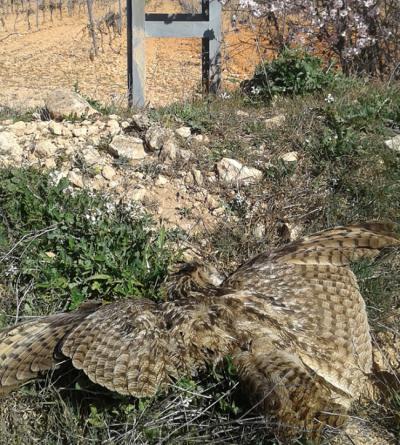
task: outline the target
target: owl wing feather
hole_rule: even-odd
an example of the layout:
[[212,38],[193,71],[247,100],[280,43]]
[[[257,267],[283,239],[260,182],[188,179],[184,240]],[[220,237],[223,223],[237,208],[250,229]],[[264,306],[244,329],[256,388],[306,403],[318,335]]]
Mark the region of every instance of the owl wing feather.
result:
[[70,313],[60,314],[24,322],[8,328],[0,332],[0,394],[7,393],[27,381],[37,377],[42,372],[57,366],[63,360],[56,353],[60,341],[73,329],[78,325],[92,312],[97,308],[98,304],[85,304],[81,310]]
[[209,301],[206,305],[200,302],[182,300],[178,302],[158,303],[148,300],[128,300],[102,306],[92,311],[78,311],[71,314],[60,314],[11,327],[2,333],[0,339],[0,385],[3,393],[37,376],[41,372],[55,367],[63,359],[55,358],[54,353],[58,349],[64,358],[70,358],[74,367],[83,370],[91,380],[111,390],[140,397],[151,396],[171,381],[182,376],[192,375],[209,363],[215,363],[247,341],[246,332],[237,330],[234,325],[234,310],[244,306],[239,297],[232,297],[232,304],[226,302],[228,296],[221,301]]

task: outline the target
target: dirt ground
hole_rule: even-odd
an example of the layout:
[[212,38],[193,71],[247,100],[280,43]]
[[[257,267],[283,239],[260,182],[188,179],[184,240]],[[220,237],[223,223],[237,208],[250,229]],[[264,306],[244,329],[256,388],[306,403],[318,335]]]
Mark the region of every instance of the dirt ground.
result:
[[[32,30],[28,30],[26,19],[20,15],[14,29],[15,15],[6,16],[5,27],[0,28],[0,100],[10,94],[20,94],[32,96],[32,89],[37,94],[55,87],[77,88],[84,95],[107,104],[111,103],[126,104],[126,29],[121,36],[115,35],[110,46],[108,35],[104,35],[103,47],[97,57],[90,57],[91,42],[87,27],[87,16],[83,9],[70,17],[65,10],[62,21],[55,10],[52,24],[48,13],[44,24],[40,21],[39,31],[35,28],[35,17],[31,18]],[[147,99],[151,105],[158,106],[193,97],[200,92],[201,71],[200,58],[201,44],[200,39],[146,39],[146,56],[147,72],[146,79]],[[238,81],[250,75],[259,59],[253,37],[247,29],[236,33],[230,26],[230,15],[227,11],[224,16],[223,25],[225,40],[225,48],[223,62],[223,87],[229,89],[236,85]],[[180,12],[179,2],[171,0],[158,0],[149,2],[147,12]],[[108,9],[95,8],[95,19],[104,16]]]

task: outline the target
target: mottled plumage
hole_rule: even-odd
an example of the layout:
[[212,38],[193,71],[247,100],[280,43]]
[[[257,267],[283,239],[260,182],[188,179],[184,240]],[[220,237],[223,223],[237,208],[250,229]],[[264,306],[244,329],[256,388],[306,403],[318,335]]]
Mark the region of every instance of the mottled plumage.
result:
[[314,438],[325,425],[334,426],[341,425],[352,402],[370,394],[373,370],[373,352],[364,300],[360,295],[356,279],[348,266],[354,260],[377,255],[383,247],[399,244],[390,227],[382,224],[367,224],[336,228],[315,234],[276,250],[258,255],[243,265],[224,281],[213,267],[197,264],[185,265],[171,275],[167,286],[168,302],[158,303],[147,300],[128,300],[107,305],[87,304],[75,312],[60,314],[23,323],[0,332],[0,392],[8,392],[24,382],[53,367],[62,359],[70,358],[74,367],[83,370],[91,380],[113,391],[138,397],[149,396],[181,376],[193,375],[208,364],[216,364],[230,353],[253,404],[276,419],[278,423],[277,433],[283,437],[292,437],[304,433]]

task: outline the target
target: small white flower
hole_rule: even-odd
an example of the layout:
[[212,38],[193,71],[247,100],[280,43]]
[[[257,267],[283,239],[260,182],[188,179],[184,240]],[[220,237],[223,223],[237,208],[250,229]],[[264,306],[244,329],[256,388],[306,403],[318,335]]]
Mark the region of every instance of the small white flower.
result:
[[219,93],[221,94],[219,95],[221,99],[225,100],[230,98],[231,97],[228,93],[224,92],[221,92],[223,93]]
[[54,170],[49,174],[50,184],[56,186],[60,181],[60,180],[66,176],[65,173],[62,172],[57,170]]
[[105,207],[106,207],[106,211],[107,213],[111,213],[115,210],[115,206],[114,204],[110,202],[106,202]]
[[333,103],[335,100],[332,94],[330,92],[326,98],[325,97],[325,102],[329,103]]
[[192,401],[192,398],[190,397],[182,397],[181,404],[182,402],[183,407],[187,408],[188,407],[189,407]]
[[261,88],[259,87],[252,86],[251,89],[251,94],[255,95],[259,95],[261,92]]

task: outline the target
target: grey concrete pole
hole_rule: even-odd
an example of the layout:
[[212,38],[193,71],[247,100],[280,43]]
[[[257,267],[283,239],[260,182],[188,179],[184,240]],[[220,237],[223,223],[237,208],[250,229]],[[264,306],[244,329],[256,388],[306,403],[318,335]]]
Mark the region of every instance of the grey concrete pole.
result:
[[129,106],[134,106],[143,107],[145,103],[144,91],[145,87],[145,0],[127,0],[127,16],[128,60],[128,100]]

